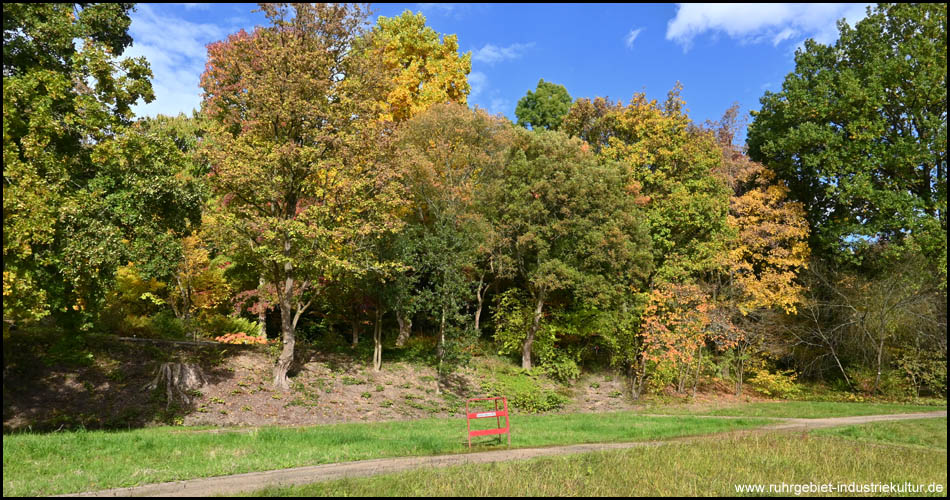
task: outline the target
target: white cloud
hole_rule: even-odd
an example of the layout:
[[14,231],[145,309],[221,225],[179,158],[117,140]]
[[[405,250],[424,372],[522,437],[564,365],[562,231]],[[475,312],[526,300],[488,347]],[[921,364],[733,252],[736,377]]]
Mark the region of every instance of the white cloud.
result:
[[189,10],[197,9],[198,10],[206,10],[213,4],[207,3],[177,3],[176,5],[182,6]]
[[679,4],[676,16],[668,22],[666,38],[679,44],[686,50],[690,48],[695,37],[707,32],[715,34],[721,32],[743,43],[758,43],[768,40],[777,45],[796,36],[810,37],[822,43],[830,43],[837,39],[836,20],[844,18],[852,25],[864,17],[867,4]]
[[625,44],[628,49],[632,49],[635,40],[638,36],[642,30],[642,28],[636,28],[638,29],[631,30],[625,38]]
[[500,61],[516,59],[521,57],[526,50],[534,46],[533,42],[525,44],[516,43],[506,47],[499,47],[492,44],[487,44],[479,49],[473,50],[472,57],[473,61],[489,64],[493,64]]
[[470,95],[471,99],[477,97],[487,86],[487,77],[483,72],[473,71],[468,76],[468,82],[471,88]]
[[155,100],[148,104],[140,103],[132,108],[138,116],[154,116],[158,114],[177,115],[180,111],[189,114],[200,106],[201,92],[199,81],[207,57],[206,44],[226,38],[227,32],[224,28],[211,24],[193,23],[174,16],[161,14],[147,4],[138,4],[132,15],[132,21],[129,30],[134,42],[123,55],[132,57],[145,56],[149,62],[154,76],[152,80]]
[[417,3],[416,5],[422,10],[426,10],[439,11],[445,13],[452,13],[455,9],[456,5],[452,3]]
[[510,101],[506,99],[497,97],[491,99],[490,103],[489,110],[491,114],[506,114],[513,109]]
[[785,28],[780,32],[773,37],[772,42],[773,46],[776,46],[783,41],[788,39],[798,34],[797,30],[790,28]]

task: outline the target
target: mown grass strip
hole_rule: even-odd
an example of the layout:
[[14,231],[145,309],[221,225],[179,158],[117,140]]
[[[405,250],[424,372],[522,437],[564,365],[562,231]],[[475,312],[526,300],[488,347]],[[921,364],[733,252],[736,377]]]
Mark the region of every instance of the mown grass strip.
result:
[[[236,429],[223,432],[190,432],[174,427],[155,428],[116,432],[97,431],[41,434],[14,434],[3,437],[3,496],[71,493],[161,482],[375,458],[468,452],[464,419],[450,418],[395,422],[343,424],[297,428],[268,427],[249,430]],[[652,440],[757,427],[770,422],[762,419],[716,419],[687,416],[673,417],[647,417],[628,412],[614,413],[516,416],[512,418],[512,448],[587,443]],[[495,436],[473,440],[476,450],[499,449]]]
[[866,442],[917,446],[946,451],[947,447],[947,418],[925,419],[905,420],[897,422],[881,422],[815,430],[812,434],[819,435],[834,436]]
[[946,410],[947,405],[937,406],[901,404],[895,403],[820,402],[802,401],[785,401],[781,402],[757,402],[717,408],[695,408],[671,406],[651,408],[644,412],[653,413],[724,416],[761,417],[773,418],[825,418],[906,413],[928,412],[942,410]]
[[[941,451],[897,446],[879,447],[831,436],[762,434],[752,436],[703,439],[697,442],[672,443],[659,447],[648,447],[510,462],[461,466],[437,469],[426,468],[400,473],[363,478],[346,479],[286,488],[274,488],[248,493],[255,496],[433,496],[503,497],[509,496],[769,496],[768,485],[788,485],[789,491],[770,495],[795,496],[796,484],[803,495],[823,495],[819,492],[801,491],[810,484],[860,488],[886,484],[906,489],[906,484],[922,485],[923,490],[885,493],[836,491],[828,496],[858,495],[863,496],[947,496],[947,454]],[[737,485],[763,485],[764,492],[738,492]],[[931,484],[942,486],[942,493],[927,490]]]

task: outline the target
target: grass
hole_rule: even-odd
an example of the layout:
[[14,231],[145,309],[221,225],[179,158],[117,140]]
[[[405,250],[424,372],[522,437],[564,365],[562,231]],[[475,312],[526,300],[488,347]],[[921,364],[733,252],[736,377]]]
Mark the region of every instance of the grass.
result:
[[[210,431],[166,427],[114,432],[98,431],[6,435],[3,439],[3,496],[61,494],[170,481],[374,458],[467,452],[465,421],[457,417],[396,422],[343,424],[297,428],[272,427]],[[653,440],[755,427],[769,423],[760,419],[715,419],[691,417],[647,417],[628,412],[597,414],[527,415],[512,417],[512,448],[587,443]],[[475,450],[498,449],[496,436],[473,439]]]
[[[924,485],[920,495],[947,496],[947,456],[945,451],[897,446],[878,447],[829,435],[762,434],[743,437],[714,438],[684,443],[518,461],[439,468],[422,468],[407,472],[363,478],[345,479],[294,487],[265,489],[250,494],[257,496],[465,496],[475,497],[496,496],[739,496],[736,485],[764,485],[765,491],[754,495],[768,494],[769,485],[849,484],[865,485],[886,483]],[[933,483],[941,485],[943,493],[927,492],[927,486]],[[784,496],[796,495],[793,490]],[[945,420],[943,434],[946,440]]]
[[935,418],[933,419],[924,419],[906,420],[895,422],[881,422],[817,430],[812,433],[818,435],[836,436],[865,442],[917,446],[947,452],[947,418]]
[[893,403],[810,402],[802,401],[788,401],[784,402],[760,402],[708,409],[699,409],[675,406],[650,408],[646,413],[683,414],[721,416],[802,418],[824,418],[886,414],[926,412],[946,409],[946,404],[939,406],[916,405]]

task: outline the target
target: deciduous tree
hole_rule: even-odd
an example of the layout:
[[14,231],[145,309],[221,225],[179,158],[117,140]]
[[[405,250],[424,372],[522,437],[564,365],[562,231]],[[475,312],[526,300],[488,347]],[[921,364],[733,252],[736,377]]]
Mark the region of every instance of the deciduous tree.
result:
[[261,7],[271,24],[249,33],[241,31],[209,46],[209,60],[201,81],[205,91],[203,110],[213,121],[205,150],[212,164],[212,186],[220,198],[214,218],[216,236],[227,252],[255,265],[277,289],[283,347],[274,369],[274,386],[287,388],[287,372],[293,360],[296,324],[319,291],[321,279],[343,272],[362,272],[383,264],[373,261],[368,244],[374,234],[397,230],[390,205],[400,199],[390,188],[395,185],[383,157],[387,150],[384,124],[379,120],[378,97],[383,88],[379,61],[360,56],[352,48],[362,36],[366,13],[361,7],[319,4],[265,4]]
[[557,130],[571,108],[572,100],[565,87],[551,82],[546,82],[541,78],[534,92],[529,91],[518,101],[515,112],[518,125],[535,129]]
[[933,259],[946,280],[947,24],[947,4],[880,4],[853,27],[839,21],[839,39],[831,46],[808,40],[795,56],[796,69],[787,76],[780,92],[766,92],[748,132],[750,158],[768,165],[789,186],[791,199],[803,203],[812,230],[811,247],[821,256],[860,258],[860,249],[877,242],[888,242],[892,252],[920,249]]
[[177,238],[197,221],[201,197],[195,181],[188,175],[183,154],[164,138],[138,127],[129,128],[133,116],[130,107],[138,100],[152,101],[151,73],[144,58],[120,58],[132,38],[128,35],[130,4],[4,4],[3,96],[4,130],[4,320],[8,322],[41,317],[52,312],[95,312],[119,265],[132,260],[146,277],[168,276],[181,254]]

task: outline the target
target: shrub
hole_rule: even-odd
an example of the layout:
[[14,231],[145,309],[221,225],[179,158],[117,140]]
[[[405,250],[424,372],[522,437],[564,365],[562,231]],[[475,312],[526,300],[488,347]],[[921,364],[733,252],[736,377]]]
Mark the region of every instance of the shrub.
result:
[[[893,370],[883,369],[877,387],[877,394],[890,399],[902,399],[914,396],[914,390],[911,385],[905,378],[904,374],[897,370]],[[849,372],[856,389],[866,394],[874,395],[874,387],[877,376],[876,371],[871,368],[862,368]]]
[[557,358],[543,366],[545,373],[557,380],[563,383],[570,383],[577,379],[580,375],[580,369],[575,361],[568,357],[564,356]]
[[184,339],[187,335],[187,330],[185,324],[172,313],[164,310],[148,319],[148,330],[150,330],[152,337],[167,339]]
[[247,345],[250,344],[260,344],[262,345],[267,343],[267,339],[265,337],[257,336],[250,336],[243,332],[236,332],[216,337],[213,339],[221,343]]
[[482,380],[482,390],[490,397],[506,397],[511,407],[533,413],[548,411],[558,409],[564,406],[570,399],[553,391],[545,389],[531,376],[523,373],[508,374],[496,373],[493,379]]
[[781,372],[771,373],[766,370],[760,370],[752,377],[746,381],[757,391],[765,395],[783,398],[793,397],[797,395],[801,392],[800,386],[795,382],[796,376],[793,370]]
[[259,332],[259,327],[257,323],[241,317],[234,317],[218,314],[214,314],[200,319],[198,323],[199,330],[208,337],[215,337],[237,333],[243,333],[248,336],[257,336]]

